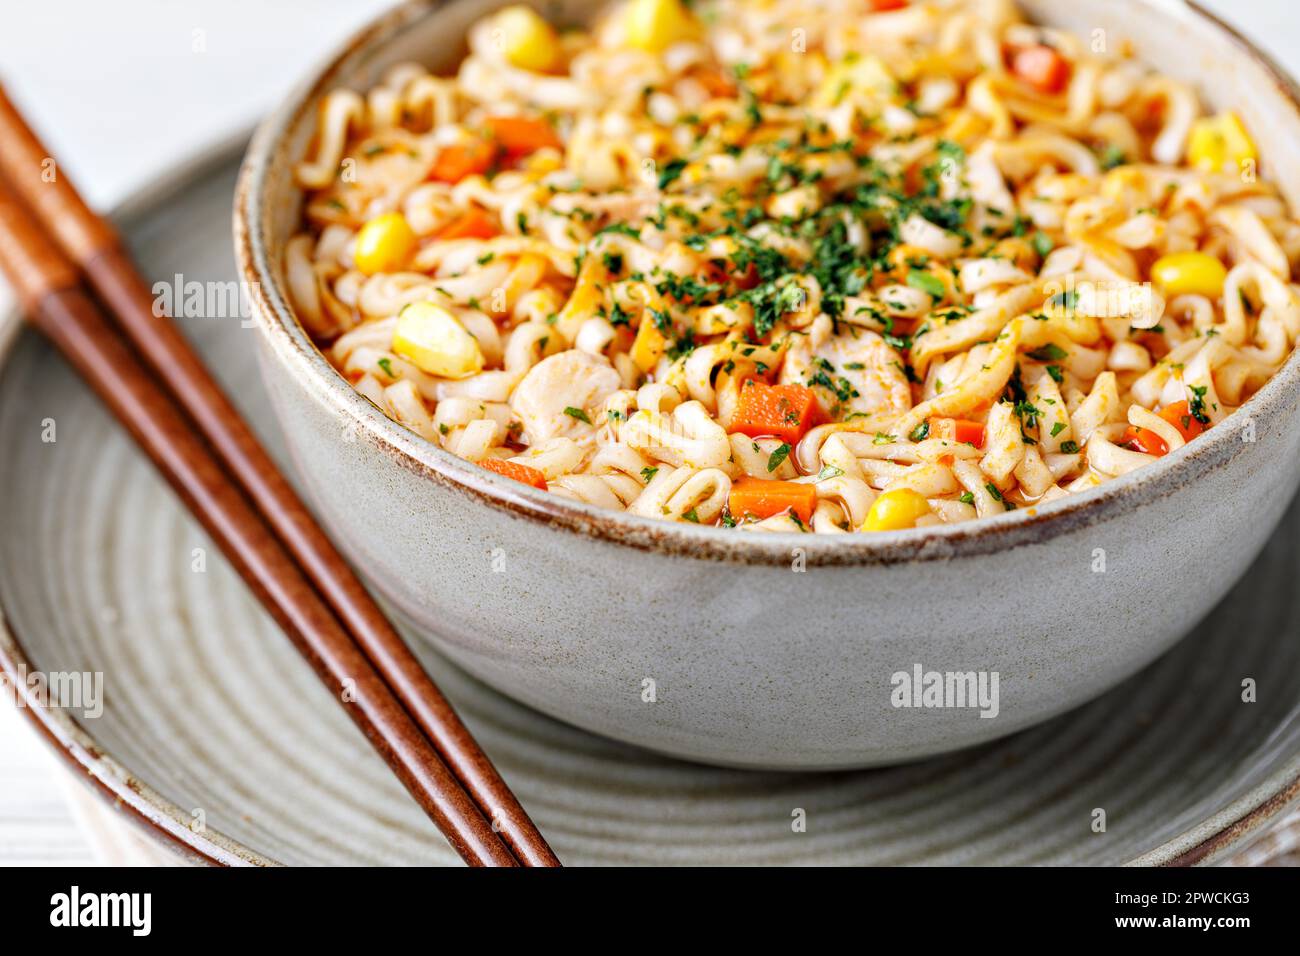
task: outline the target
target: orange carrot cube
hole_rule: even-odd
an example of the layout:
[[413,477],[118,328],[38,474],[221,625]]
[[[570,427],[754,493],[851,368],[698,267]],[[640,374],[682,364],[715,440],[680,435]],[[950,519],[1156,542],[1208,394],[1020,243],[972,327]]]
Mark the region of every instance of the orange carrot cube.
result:
[[471,140],[448,146],[440,150],[428,175],[428,179],[454,184],[471,175],[484,173],[490,169],[496,157],[496,149],[493,144],[483,140]]
[[977,448],[982,448],[985,440],[985,426],[981,423],[969,420],[949,418],[929,418],[930,429],[928,437],[936,437],[960,443],[968,443],[973,445]]
[[1165,441],[1157,434],[1151,430],[1130,425],[1123,434],[1120,445],[1141,453],[1156,456],[1164,456],[1168,451],[1168,447]]
[[520,158],[546,146],[562,150],[563,144],[551,126],[544,120],[512,116],[488,117],[486,124],[497,142],[510,158]]
[[1012,70],[1015,75],[1039,91],[1050,94],[1062,92],[1069,80],[1071,71],[1069,62],[1053,48],[1041,43],[1017,49],[1012,57]]
[[540,471],[531,467],[507,460],[492,458],[486,458],[479,462],[481,466],[488,470],[539,489],[545,491],[549,489],[544,474]]
[[500,229],[492,216],[485,211],[475,208],[468,211],[442,228],[436,235],[436,239],[445,240],[467,238],[490,239],[500,235]]
[[749,379],[743,383],[732,430],[752,437],[776,437],[793,445],[810,429],[820,422],[823,416],[815,394],[811,389],[795,384],[771,386],[755,379]]
[[1185,441],[1189,441],[1204,431],[1204,425],[1192,415],[1189,403],[1185,400],[1168,405],[1158,413],[1160,417],[1175,427],[1180,433]]
[[728,509],[732,516],[738,518],[750,517],[762,519],[789,512],[798,517],[805,525],[810,523],[817,499],[815,486],[811,484],[757,478],[746,476],[738,479],[733,483],[728,502]]

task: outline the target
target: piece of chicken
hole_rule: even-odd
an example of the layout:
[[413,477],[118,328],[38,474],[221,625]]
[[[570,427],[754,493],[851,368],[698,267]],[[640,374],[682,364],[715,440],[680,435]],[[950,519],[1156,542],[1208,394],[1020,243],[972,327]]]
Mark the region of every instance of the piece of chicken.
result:
[[792,347],[786,358],[781,377],[781,381],[810,386],[816,390],[823,407],[840,419],[854,413],[871,415],[907,412],[912,406],[912,394],[901,358],[876,332],[841,324],[841,334],[828,336],[813,348],[810,342]]
[[538,363],[524,376],[510,398],[510,406],[521,421],[528,444],[533,446],[557,436],[577,437],[593,431],[597,421],[593,416],[608,396],[622,386],[620,375],[605,358],[574,349],[551,356]]

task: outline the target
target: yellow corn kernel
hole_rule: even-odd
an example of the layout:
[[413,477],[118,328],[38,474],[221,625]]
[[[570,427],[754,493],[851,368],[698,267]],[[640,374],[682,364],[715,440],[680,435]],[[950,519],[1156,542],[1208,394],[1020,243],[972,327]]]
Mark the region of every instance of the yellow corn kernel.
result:
[[927,501],[921,494],[909,488],[899,488],[881,494],[872,505],[862,526],[862,531],[885,531],[906,529],[914,527],[918,519],[930,513],[931,510]]
[[903,271],[905,279],[906,271],[911,270],[911,264],[917,262],[928,262],[931,257],[930,253],[922,247],[905,243],[899,243],[890,250],[886,257],[886,261],[891,269]]
[[1122,166],[1111,170],[1104,175],[1101,184],[1101,194],[1107,198],[1134,207],[1141,207],[1147,190],[1148,174],[1137,166]]
[[553,150],[541,150],[528,156],[522,164],[529,180],[535,182],[563,167],[563,159]]
[[556,68],[560,57],[560,44],[555,29],[532,8],[521,4],[508,7],[499,12],[493,22],[495,30],[499,30],[502,51],[510,64],[525,70],[543,72]]
[[939,137],[971,148],[987,133],[989,125],[987,120],[970,109],[962,108],[950,112]]
[[576,337],[581,324],[603,309],[605,301],[604,285],[609,279],[609,273],[600,256],[588,255],[579,270],[574,287],[567,301],[558,314],[555,324],[563,339],[571,341]]
[[484,359],[477,341],[449,311],[430,302],[418,302],[406,306],[399,314],[393,336],[393,351],[410,361],[426,373],[443,378],[462,379],[480,372],[484,364]]
[[898,90],[898,84],[883,61],[877,56],[852,56],[835,65],[828,73],[814,96],[813,105],[825,107],[838,106],[848,95],[864,93],[875,99],[888,99]]
[[354,255],[354,261],[358,269],[367,275],[400,270],[405,266],[416,246],[416,235],[402,213],[392,212],[380,215],[368,221],[358,233]]
[[650,52],[659,52],[676,43],[692,39],[698,35],[698,22],[679,0],[630,0],[625,15],[626,42],[630,46]]
[[1188,160],[1191,165],[1202,171],[1240,174],[1244,163],[1258,158],[1256,148],[1236,113],[1229,110],[1216,116],[1198,120],[1191,129],[1188,146]]
[[1157,260],[1151,267],[1151,279],[1162,291],[1169,295],[1192,294],[1202,295],[1213,299],[1222,295],[1227,272],[1220,260],[1208,254],[1196,250],[1166,255]]
[[1027,239],[1022,237],[1010,237],[998,242],[989,254],[990,257],[1007,259],[1022,269],[1033,272],[1037,271],[1037,264],[1039,259],[1038,252],[1033,244]]
[[819,188],[812,184],[804,184],[773,195],[767,200],[766,211],[769,216],[776,219],[804,219],[818,211],[822,205],[822,198]]
[[643,373],[647,373],[656,366],[665,352],[667,343],[665,338],[656,326],[648,310],[643,316],[630,353],[633,362]]

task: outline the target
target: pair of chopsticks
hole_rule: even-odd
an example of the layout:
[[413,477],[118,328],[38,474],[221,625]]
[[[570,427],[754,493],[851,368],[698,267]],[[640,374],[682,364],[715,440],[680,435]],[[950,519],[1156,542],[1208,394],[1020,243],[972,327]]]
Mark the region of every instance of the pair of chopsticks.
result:
[[0,88],[0,271],[7,275],[28,320],[54,343],[124,426],[231,561],[237,571],[454,848],[470,865],[559,866],[559,860],[447,701],[320,528],[171,320],[155,315],[153,295],[132,264],[115,229],[91,211]]

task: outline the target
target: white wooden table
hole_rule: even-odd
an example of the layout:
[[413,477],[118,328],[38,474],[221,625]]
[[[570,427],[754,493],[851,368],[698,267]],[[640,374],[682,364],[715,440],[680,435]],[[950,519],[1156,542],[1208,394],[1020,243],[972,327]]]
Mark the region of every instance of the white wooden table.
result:
[[[154,0],[46,0],[7,6],[0,34],[0,61],[9,93],[37,124],[54,154],[69,158],[69,168],[92,205],[105,209],[182,158],[233,129],[249,125],[273,105],[311,65],[390,0]],[[0,865],[155,861],[158,853],[122,830],[126,826],[72,784],[22,716],[0,701]],[[1253,38],[1295,73],[1300,73],[1300,11],[1291,0],[1201,0]],[[1300,860],[1300,813],[1243,862]],[[8,306],[0,288],[0,309]]]

